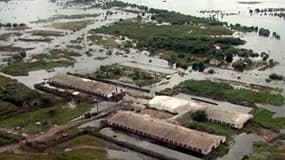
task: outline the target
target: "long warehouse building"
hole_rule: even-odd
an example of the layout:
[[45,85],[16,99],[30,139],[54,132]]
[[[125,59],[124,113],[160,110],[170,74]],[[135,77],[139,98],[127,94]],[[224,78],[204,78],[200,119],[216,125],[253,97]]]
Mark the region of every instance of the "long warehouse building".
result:
[[122,129],[135,134],[161,142],[192,151],[205,155],[209,154],[212,150],[216,148],[221,144],[225,142],[226,137],[222,136],[214,135],[190,129],[170,123],[151,117],[147,115],[138,114],[133,112],[127,111],[119,111],[114,115],[107,121],[108,125],[113,126],[111,127]]
[[49,79],[48,83],[53,86],[67,88],[93,95],[99,96],[103,97],[107,99],[111,99],[123,93],[124,91],[124,89],[120,87],[113,85],[97,81],[83,78],[75,76],[59,73],[53,77]]

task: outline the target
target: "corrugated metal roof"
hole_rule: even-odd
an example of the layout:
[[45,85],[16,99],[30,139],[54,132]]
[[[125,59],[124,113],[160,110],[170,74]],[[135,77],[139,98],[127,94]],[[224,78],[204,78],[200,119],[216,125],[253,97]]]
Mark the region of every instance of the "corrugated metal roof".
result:
[[190,129],[180,126],[173,124],[145,115],[138,114],[133,112],[125,111],[120,111],[117,113],[108,120],[108,123],[111,125],[117,124],[128,127],[128,128],[132,129],[149,134],[155,137],[162,137],[177,143],[183,146],[185,145],[190,146],[193,148],[200,149],[202,154],[206,154],[210,153],[212,149],[220,145],[220,143],[225,141],[226,138],[223,136],[219,136],[206,133]]
[[120,90],[121,88],[105,83],[83,78],[60,73],[58,74],[57,74],[53,77],[49,79],[49,82],[56,83],[63,85],[68,86],[75,89],[76,88],[87,92],[91,92],[104,95],[105,97],[112,95],[113,91],[115,93],[120,92]]
[[183,99],[165,96],[157,96],[150,100],[149,105],[150,108],[155,108],[155,109],[167,111],[173,113],[182,113],[186,111],[194,112],[198,110],[205,110],[207,114],[209,119],[218,121],[226,123],[236,128],[242,128],[244,124],[245,123],[254,116],[252,116],[252,115],[235,111],[225,109],[218,106],[210,105],[202,105],[193,101],[189,100],[185,100]]

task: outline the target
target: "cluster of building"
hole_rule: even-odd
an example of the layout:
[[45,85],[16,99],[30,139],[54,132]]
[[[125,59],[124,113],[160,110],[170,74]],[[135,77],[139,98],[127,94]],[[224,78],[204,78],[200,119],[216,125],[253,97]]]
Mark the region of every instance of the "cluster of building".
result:
[[[143,114],[127,111],[119,111],[110,118],[107,122],[109,126],[123,130],[141,136],[154,140],[161,143],[170,145],[180,149],[184,149],[198,153],[202,155],[207,155],[214,149],[226,141],[226,137],[207,133],[191,129],[178,125],[167,120],[155,118],[147,114]],[[186,100],[172,97],[164,96],[157,96],[150,100],[148,107],[162,112],[168,112],[176,115],[173,117],[182,116],[187,113],[193,113],[199,110],[203,110],[206,112],[208,121],[215,123],[220,123],[237,129],[241,129],[247,121],[253,117],[252,115],[235,111],[229,110],[224,109],[217,106],[211,105],[202,105],[191,100]]]
[[[175,116],[167,119],[162,119],[156,118],[150,114],[141,113],[137,113],[129,111],[118,111],[107,120],[107,125],[119,129],[150,139],[154,140],[160,143],[166,144],[177,148],[198,153],[202,155],[206,155],[226,141],[226,137],[207,133],[187,128],[186,128],[175,123],[169,119],[177,118],[188,113],[195,113],[196,111],[203,110],[207,115],[207,120],[214,123],[220,123],[237,129],[241,129],[247,121],[253,117],[253,116],[249,114],[227,109],[214,105],[205,105],[201,103],[196,103],[198,101],[181,99],[167,96],[157,96],[149,101],[148,108],[157,112],[170,114]],[[126,91],[122,88],[111,84],[65,74],[58,74],[48,80],[48,84],[57,88],[71,90],[77,93],[82,93],[102,97],[108,100],[115,99]]]
[[253,118],[252,114],[243,113],[227,109],[222,108],[218,106],[212,105],[202,105],[191,100],[186,100],[172,97],[164,96],[155,96],[149,103],[149,107],[158,110],[166,111],[171,113],[178,114],[183,114],[188,112],[192,112],[193,113],[199,110],[203,110],[206,112],[208,121],[216,123],[219,123],[224,124],[237,129],[242,129],[244,125],[249,119]]

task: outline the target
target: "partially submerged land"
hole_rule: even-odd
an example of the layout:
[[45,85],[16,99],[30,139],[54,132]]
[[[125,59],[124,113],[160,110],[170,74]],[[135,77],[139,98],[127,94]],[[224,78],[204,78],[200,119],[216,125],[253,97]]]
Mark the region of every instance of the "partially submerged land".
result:
[[[279,64],[264,52],[258,53],[252,50],[240,48],[246,41],[232,36],[235,31],[252,31],[257,32],[258,28],[223,23],[213,18],[201,18],[164,10],[150,9],[144,6],[139,6],[116,1],[91,6],[103,9],[102,13],[75,15],[60,15],[32,23],[41,26],[34,29],[27,29],[0,34],[0,40],[6,43],[0,49],[7,56],[3,61],[0,70],[11,78],[0,76],[0,128],[0,159],[6,160],[15,159],[50,159],[54,160],[65,159],[96,159],[100,160],[123,159],[131,155],[141,157],[143,152],[145,159],[170,159],[177,155],[183,154],[188,159],[192,158],[215,159],[227,154],[235,142],[235,137],[243,133],[258,135],[264,141],[254,144],[254,153],[243,158],[250,160],[265,155],[263,147],[271,150],[275,153],[272,157],[276,159],[285,157],[280,153],[285,149],[280,130],[284,129],[285,121],[284,117],[274,117],[275,113],[263,108],[257,108],[258,104],[284,107],[283,89],[267,87],[257,84],[249,84],[236,81],[211,79],[197,80],[190,75],[198,74],[210,76],[222,70],[230,70],[234,73],[246,72],[256,69],[264,70]],[[33,90],[13,78],[28,76],[38,70],[47,70],[52,75],[35,85]],[[207,136],[207,140],[203,139],[203,144],[193,143],[190,134],[197,136],[196,142],[200,137],[195,134]],[[269,84],[271,80],[284,80],[283,75],[275,74],[265,78]],[[189,141],[181,141],[181,137],[175,137],[174,128],[178,129],[181,136],[187,137]],[[157,104],[151,103],[160,97],[154,94],[174,96],[159,100]],[[190,97],[182,99],[173,97],[183,93]],[[140,143],[158,147],[156,149],[146,148]],[[120,157],[112,156],[112,151],[126,156]],[[70,70],[64,70],[77,65],[81,67]],[[216,138],[220,140],[216,143],[211,141]],[[130,118],[136,118],[137,122],[132,122]],[[73,6],[81,2],[73,1]],[[72,72],[67,75],[60,72]],[[244,121],[238,121],[240,115]],[[279,145],[277,150],[271,147]],[[222,101],[231,102],[225,105]],[[209,148],[204,145],[215,145]],[[175,159],[186,159],[176,156]],[[24,48],[22,42],[28,46]],[[164,152],[166,148],[171,152]]]
[[114,65],[101,66],[99,70],[95,72],[95,77],[99,78],[108,79],[120,79],[123,81],[127,82],[128,81],[132,81],[129,83],[134,83],[139,86],[151,85],[152,84],[160,82],[166,75],[162,73],[156,73],[156,72],[139,69],[123,66],[116,64],[112,64]]

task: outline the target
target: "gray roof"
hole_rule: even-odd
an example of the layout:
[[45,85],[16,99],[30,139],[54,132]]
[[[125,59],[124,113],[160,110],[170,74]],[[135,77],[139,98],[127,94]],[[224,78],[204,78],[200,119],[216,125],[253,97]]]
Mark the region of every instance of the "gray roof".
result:
[[79,90],[87,92],[89,92],[97,94],[104,96],[111,96],[113,92],[114,93],[120,92],[121,88],[117,87],[113,85],[101,82],[83,78],[75,76],[64,74],[58,73],[60,74],[57,74],[53,77],[49,79],[49,82],[54,83],[68,87],[73,88],[71,89]]
[[190,129],[177,125],[160,120],[149,116],[127,111],[120,111],[117,113],[108,120],[108,123],[111,125],[118,124],[148,134],[152,135],[154,137],[162,137],[166,139],[170,140],[181,146],[187,145],[200,150],[201,153],[206,154],[210,153],[212,149],[218,147],[220,143],[225,141],[226,138],[223,136],[219,136],[206,133]]

